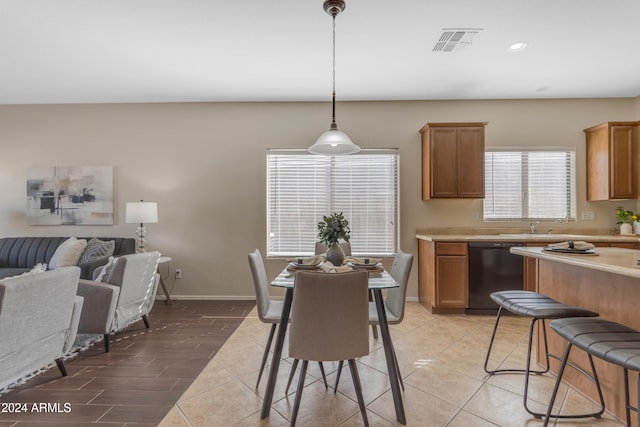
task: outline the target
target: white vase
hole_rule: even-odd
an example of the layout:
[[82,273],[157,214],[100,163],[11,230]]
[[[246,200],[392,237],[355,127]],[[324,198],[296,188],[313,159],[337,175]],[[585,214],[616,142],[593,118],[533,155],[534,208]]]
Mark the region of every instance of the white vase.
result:
[[631,224],[629,223],[623,223],[621,224],[620,225],[620,234],[623,235],[632,235],[633,233],[633,228]]
[[326,254],[327,260],[336,267],[341,265],[344,261],[345,255],[343,250],[341,246],[337,243],[332,246],[328,247]]
[[634,221],[633,224],[633,234],[640,234],[640,221]]

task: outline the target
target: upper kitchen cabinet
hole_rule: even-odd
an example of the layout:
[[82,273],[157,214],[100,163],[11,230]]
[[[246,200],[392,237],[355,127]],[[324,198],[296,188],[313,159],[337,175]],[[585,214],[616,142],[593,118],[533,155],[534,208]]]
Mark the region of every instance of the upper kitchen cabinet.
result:
[[584,130],[586,138],[587,176],[587,200],[638,199],[638,170],[637,165],[638,145],[638,122],[606,122]]
[[477,122],[475,123],[427,123],[420,131],[422,138],[422,200],[428,200],[434,198],[484,198],[484,163],[485,147],[484,132],[486,123]]

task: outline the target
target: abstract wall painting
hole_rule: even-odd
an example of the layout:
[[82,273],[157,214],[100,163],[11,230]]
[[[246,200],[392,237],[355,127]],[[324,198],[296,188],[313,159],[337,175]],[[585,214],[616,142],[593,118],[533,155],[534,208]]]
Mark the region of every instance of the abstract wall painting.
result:
[[27,225],[113,225],[113,167],[103,167],[73,166],[71,167],[50,167],[29,169],[27,179]]

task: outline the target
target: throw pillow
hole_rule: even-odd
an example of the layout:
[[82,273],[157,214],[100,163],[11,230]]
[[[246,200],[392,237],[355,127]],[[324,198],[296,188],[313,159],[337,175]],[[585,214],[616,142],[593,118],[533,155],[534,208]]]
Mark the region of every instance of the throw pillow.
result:
[[104,265],[98,275],[95,279],[95,281],[100,282],[107,283],[110,273],[116,261],[116,258],[112,256],[111,255],[106,265]]
[[79,240],[74,237],[71,237],[62,243],[56,250],[49,262],[49,269],[56,269],[61,267],[77,265],[81,255],[87,245],[87,241],[83,239]]
[[107,257],[113,255],[115,248],[115,241],[112,240],[108,241],[104,241],[97,238],[93,238],[88,241],[87,245],[82,254],[79,261],[79,264],[83,264],[91,261],[97,259]]

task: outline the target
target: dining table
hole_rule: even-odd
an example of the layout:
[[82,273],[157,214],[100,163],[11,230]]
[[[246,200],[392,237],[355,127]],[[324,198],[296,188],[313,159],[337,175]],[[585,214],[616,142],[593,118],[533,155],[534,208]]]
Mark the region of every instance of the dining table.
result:
[[[383,345],[397,421],[406,426],[406,418],[398,373],[397,361],[395,357],[387,320],[383,297],[383,290],[400,286],[387,271],[381,268],[369,271],[368,287],[373,293],[378,316],[380,332],[383,341]],[[261,411],[261,419],[267,418],[270,412],[283,348],[288,325],[295,286],[295,270],[288,266],[271,282],[272,286],[286,289],[281,318],[274,349]],[[318,274],[341,274],[338,272],[327,272],[318,268]]]

